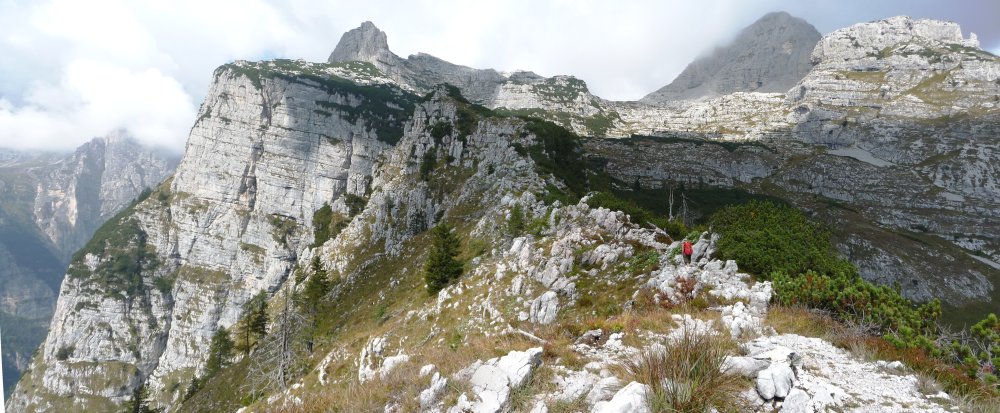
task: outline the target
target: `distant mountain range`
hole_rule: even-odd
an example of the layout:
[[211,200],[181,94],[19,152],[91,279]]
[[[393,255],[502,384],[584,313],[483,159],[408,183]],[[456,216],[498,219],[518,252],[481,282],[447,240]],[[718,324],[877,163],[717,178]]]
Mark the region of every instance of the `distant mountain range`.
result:
[[70,154],[0,150],[0,288],[0,326],[3,330],[4,383],[7,395],[27,365],[35,349],[44,337],[53,312],[60,285],[72,254],[90,238],[98,227],[125,207],[147,189],[155,186],[172,172],[178,161],[177,157],[144,146],[129,138],[126,132],[120,131],[87,142]]

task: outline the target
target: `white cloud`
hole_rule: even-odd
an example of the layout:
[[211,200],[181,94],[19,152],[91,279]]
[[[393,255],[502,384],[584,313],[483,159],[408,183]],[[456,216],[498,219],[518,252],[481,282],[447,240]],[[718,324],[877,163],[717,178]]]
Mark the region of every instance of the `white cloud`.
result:
[[191,99],[176,80],[153,69],[136,71],[95,60],[76,60],[68,64],[63,77],[57,85],[37,84],[27,90],[22,105],[16,107],[7,99],[0,100],[0,141],[4,146],[25,149],[65,149],[74,147],[90,137],[101,136],[116,128],[125,128],[141,141],[180,151],[184,141],[184,132],[190,127],[195,111]]
[[785,9],[810,21],[823,31],[894,14],[941,15],[960,22],[969,18],[984,44],[996,45],[997,31],[984,10],[998,7],[987,0],[973,0],[958,7],[930,0],[883,1],[869,7],[847,7],[841,2],[804,3],[793,0],[727,1],[635,0],[623,3],[592,0],[513,0],[503,3],[471,2],[458,0],[366,1],[330,0],[88,0],[0,0],[0,89],[0,147],[69,149],[91,138],[125,126],[141,140],[181,149],[216,66],[237,59],[255,60],[279,57],[324,61],[343,33],[368,19],[387,32],[391,49],[402,57],[422,51],[461,65],[502,70],[526,69],[545,75],[572,74],[586,81],[596,94],[610,99],[636,99],[670,82],[697,55],[724,41],[768,11]]

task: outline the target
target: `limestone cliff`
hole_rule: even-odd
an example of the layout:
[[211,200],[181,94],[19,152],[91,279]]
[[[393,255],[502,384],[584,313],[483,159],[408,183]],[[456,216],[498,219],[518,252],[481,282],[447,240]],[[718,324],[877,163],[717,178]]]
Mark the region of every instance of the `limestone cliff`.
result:
[[[669,252],[663,232],[639,228],[621,213],[554,201],[562,191],[586,191],[586,165],[600,165],[615,178],[649,188],[675,184],[735,187],[788,200],[834,225],[843,250],[869,278],[900,285],[913,298],[941,296],[955,304],[994,304],[991,297],[999,273],[987,263],[998,260],[997,171],[989,161],[996,150],[997,103],[987,97],[996,94],[997,58],[980,51],[943,24],[901,18],[852,27],[826,37],[815,50],[816,68],[788,93],[736,93],[700,102],[672,102],[658,106],[595,99],[579,79],[463,68],[425,55],[401,59],[389,52],[385,35],[368,22],[346,34],[325,64],[284,60],[228,63],[217,70],[174,178],[108,224],[73,258],[46,341],[13,396],[12,405],[20,410],[114,410],[144,386],[157,406],[176,408],[192,378],[203,372],[212,332],[235,325],[245,301],[262,290],[280,304],[297,285],[292,273],[318,255],[336,280],[330,324],[385,330],[381,322],[390,318],[418,326],[397,335],[410,346],[447,345],[469,331],[508,334],[505,315],[516,314],[518,321],[545,324],[559,312],[559,301],[583,299],[579,289],[615,289],[613,280],[635,282],[634,274],[620,270],[642,251]],[[399,301],[423,303],[429,300],[414,274],[426,253],[427,229],[441,220],[455,222],[468,241],[471,283],[459,283],[426,307],[396,307],[382,294],[390,289]],[[319,383],[355,363],[349,355],[364,346],[356,377],[376,376],[391,358],[370,330],[341,329],[329,355],[315,366]],[[870,64],[917,86],[890,97],[891,117],[871,115],[881,90],[838,70]],[[576,136],[511,114],[538,114],[599,136],[640,132],[657,136],[586,140],[584,150],[561,140]],[[955,76],[935,77],[908,63],[935,57],[907,55],[902,42],[928,42]],[[315,240],[313,217],[326,204],[340,224],[330,240]],[[505,224],[516,205],[533,234],[508,238]],[[460,313],[463,322],[454,326],[427,325],[443,312]],[[880,24],[909,30],[893,41],[850,33],[894,33]],[[235,409],[235,404],[212,405],[193,399],[196,409]],[[746,309],[732,304],[728,321],[744,319]],[[840,49],[872,46],[873,55]],[[503,358],[479,363],[495,369]],[[835,39],[854,36],[859,46]],[[596,314],[599,297],[588,296]],[[456,87],[435,86],[438,81],[454,82]],[[914,94],[929,89],[927,100]]]
[[662,137],[622,142],[593,140],[588,145],[594,152],[610,159],[609,170],[625,181],[637,178],[650,187],[681,182],[738,187],[791,200],[801,207],[821,213],[837,232],[842,251],[858,265],[865,277],[887,284],[898,284],[909,297],[924,300],[939,296],[956,306],[985,300],[995,310],[1000,244],[997,223],[1000,172],[990,160],[997,157],[1000,84],[1000,59],[978,48],[974,35],[965,40],[956,23],[896,17],[839,29],[820,40],[812,54],[814,68],[786,94],[739,93],[702,102],[672,103],[660,108],[633,106],[621,111],[625,120],[652,130]]
[[188,141],[185,154],[173,179],[126,213],[108,222],[74,258],[62,289],[49,334],[28,375],[20,383],[12,402],[17,409],[42,410],[57,408],[106,410],[130,397],[133,389],[146,382],[164,403],[177,399],[177,385],[189,383],[203,359],[212,330],[235,323],[241,304],[259,290],[274,291],[283,282],[305,246],[312,242],[310,228],[313,212],[327,202],[346,214],[345,195],[365,196],[370,189],[373,166],[377,156],[399,140],[417,98],[395,86],[380,84],[361,86],[347,79],[300,73],[266,64],[236,63],[219,68]]
[[774,12],[765,15],[751,25],[741,30],[733,41],[690,63],[672,83],[642,98],[641,102],[655,104],[667,101],[715,97],[736,92],[784,92],[804,77],[811,70],[810,55],[821,34],[806,21],[783,12]]
[[4,331],[5,384],[12,388],[45,334],[45,329],[51,318],[60,282],[71,254],[85,243],[100,225],[125,207],[145,189],[155,186],[171,173],[177,161],[175,156],[144,146],[128,137],[126,131],[116,131],[106,136],[89,141],[70,154],[9,152],[0,165],[0,295],[0,314]]

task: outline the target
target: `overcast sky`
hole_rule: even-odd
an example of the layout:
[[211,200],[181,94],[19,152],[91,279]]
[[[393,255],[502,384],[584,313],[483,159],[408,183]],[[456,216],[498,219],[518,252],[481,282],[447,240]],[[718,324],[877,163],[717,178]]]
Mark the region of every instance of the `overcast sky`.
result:
[[809,21],[823,34],[857,23],[903,14],[959,22],[966,37],[970,31],[977,33],[984,49],[1000,54],[1000,2],[993,0],[942,1],[938,0],[803,0],[597,1],[575,0],[531,0],[506,2],[452,1],[164,0],[136,1],[100,0],[0,0],[0,147],[67,150],[116,128],[125,128],[142,141],[181,151],[215,67],[235,59],[258,60],[279,57],[324,61],[344,32],[369,19],[388,34],[389,48],[402,57],[422,51],[461,65],[502,70],[525,69],[544,75],[571,74],[585,80],[595,94],[609,99],[634,100],[670,82],[696,56],[726,41],[766,12],[783,10]]

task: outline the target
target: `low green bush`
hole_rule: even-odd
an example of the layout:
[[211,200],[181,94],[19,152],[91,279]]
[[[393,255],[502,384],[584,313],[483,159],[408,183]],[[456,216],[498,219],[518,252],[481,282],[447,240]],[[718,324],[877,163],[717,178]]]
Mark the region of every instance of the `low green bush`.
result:
[[768,201],[751,201],[747,203],[724,208],[715,213],[709,222],[714,231],[722,235],[718,243],[719,259],[734,260],[739,263],[742,270],[766,279],[776,272],[781,272],[795,276],[808,270],[818,274],[836,274],[841,273],[857,275],[856,269],[848,262],[838,257],[830,242],[830,233],[794,208]]

